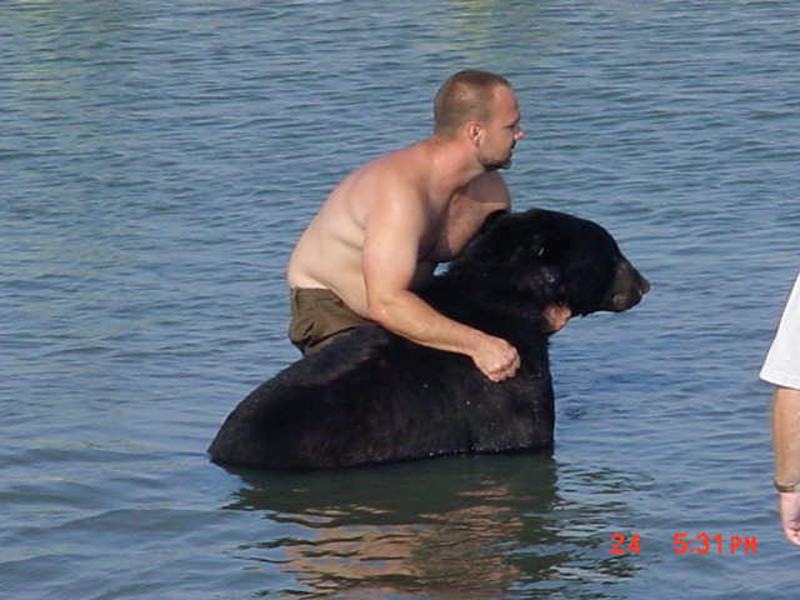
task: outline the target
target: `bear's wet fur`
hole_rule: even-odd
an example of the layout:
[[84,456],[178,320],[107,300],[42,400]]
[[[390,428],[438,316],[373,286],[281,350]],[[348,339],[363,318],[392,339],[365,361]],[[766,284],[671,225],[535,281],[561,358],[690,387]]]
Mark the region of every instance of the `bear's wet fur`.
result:
[[459,259],[418,294],[444,315],[506,340],[518,349],[522,365],[515,376],[498,384],[488,380],[467,356],[425,348],[395,335],[377,325],[364,325],[340,336],[318,352],[301,359],[258,387],[231,412],[208,449],[212,460],[218,464],[281,469],[337,468],[460,453],[483,453],[552,448],[554,425],[554,399],[548,359],[548,336],[541,310],[550,303],[566,303],[577,316],[603,310],[618,312],[636,305],[650,286],[621,253],[614,239],[596,223],[558,212],[535,209],[522,213],[493,215]]

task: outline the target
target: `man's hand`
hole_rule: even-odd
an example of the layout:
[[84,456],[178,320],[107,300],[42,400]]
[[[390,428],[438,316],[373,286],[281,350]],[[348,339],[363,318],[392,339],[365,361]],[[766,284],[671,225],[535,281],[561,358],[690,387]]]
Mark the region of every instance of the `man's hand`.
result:
[[516,349],[503,339],[487,335],[482,341],[477,350],[472,356],[474,363],[488,379],[494,382],[499,382],[513,376],[520,366],[520,359]]
[[796,545],[800,545],[800,492],[785,492],[780,494],[780,517],[782,526],[785,534],[788,541]]

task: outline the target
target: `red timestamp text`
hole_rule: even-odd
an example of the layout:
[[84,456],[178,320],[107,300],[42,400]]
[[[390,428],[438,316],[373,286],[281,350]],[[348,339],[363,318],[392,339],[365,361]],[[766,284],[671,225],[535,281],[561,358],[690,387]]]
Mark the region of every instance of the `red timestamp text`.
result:
[[[694,534],[687,532],[675,532],[672,537],[672,547],[675,554],[682,555],[731,555],[756,555],[758,551],[758,540],[756,536],[725,535],[721,533],[710,534],[705,532]],[[616,556],[631,555],[639,555],[643,547],[641,536],[637,533],[628,534],[620,533],[613,533],[610,537],[612,544],[609,553]]]
[[712,534],[703,532],[693,535],[687,532],[673,533],[673,546],[675,553],[681,555],[692,554],[705,555],[709,554],[722,555],[734,555],[739,554],[756,555],[758,551],[758,541],[756,536],[742,536],[736,535],[726,536],[720,533]]

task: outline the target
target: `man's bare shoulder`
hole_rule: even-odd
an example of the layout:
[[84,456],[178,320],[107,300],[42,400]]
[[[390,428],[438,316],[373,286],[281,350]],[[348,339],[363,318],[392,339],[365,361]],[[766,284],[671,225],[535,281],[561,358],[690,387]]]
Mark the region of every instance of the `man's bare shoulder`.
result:
[[427,170],[427,155],[419,144],[410,146],[392,151],[372,161],[363,167],[365,171],[377,177],[390,179],[399,182],[406,182],[411,184],[422,178]]
[[423,200],[423,192],[428,176],[429,167],[423,155],[416,146],[412,146],[393,151],[373,160],[360,168],[355,174],[358,180],[358,192],[368,194],[376,199],[402,198],[406,201]]

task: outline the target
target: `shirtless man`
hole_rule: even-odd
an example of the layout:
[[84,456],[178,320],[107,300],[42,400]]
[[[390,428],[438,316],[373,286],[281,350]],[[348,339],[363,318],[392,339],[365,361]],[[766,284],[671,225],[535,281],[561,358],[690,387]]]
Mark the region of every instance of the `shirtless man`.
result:
[[[521,362],[515,348],[505,341],[448,318],[433,309],[414,292],[431,276],[436,264],[454,259],[479,229],[490,212],[510,209],[509,190],[497,170],[510,167],[514,145],[525,135],[520,127],[520,108],[509,81],[499,76],[481,71],[460,71],[446,81],[437,93],[434,104],[434,136],[370,162],[346,177],[332,192],[295,247],[288,266],[287,278],[292,297],[292,321],[289,338],[306,354],[335,335],[370,320],[422,346],[468,355],[489,380],[500,381],[514,375]],[[548,317],[554,330],[563,326],[570,314],[566,308],[548,307]]]

